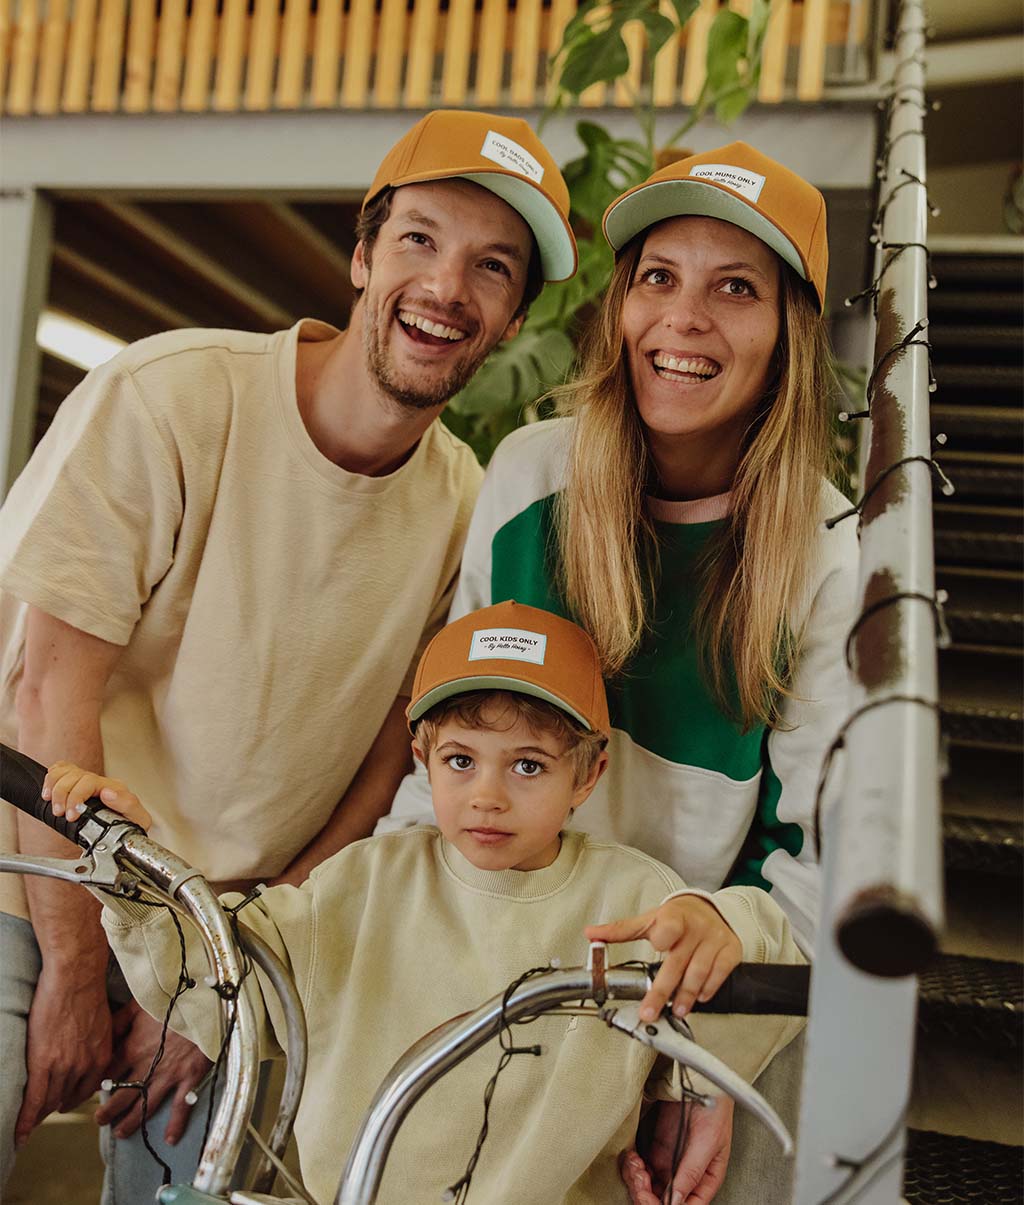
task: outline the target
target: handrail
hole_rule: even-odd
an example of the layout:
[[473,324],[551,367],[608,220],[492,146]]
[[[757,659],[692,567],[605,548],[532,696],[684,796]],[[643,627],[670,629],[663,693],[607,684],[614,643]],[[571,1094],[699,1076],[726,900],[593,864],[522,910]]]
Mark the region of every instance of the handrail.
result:
[[[0,112],[15,115],[90,112],[167,112],[425,108],[433,105],[528,108],[546,103],[548,58],[558,50],[566,24],[576,12],[577,0],[414,0],[282,0],[193,0],[159,4],[157,0],[97,4],[80,0],[7,0],[0,4]],[[867,45],[866,0],[777,0],[771,5],[760,89],[762,103],[819,100],[826,82],[826,49]],[[655,106],[694,104],[704,84],[707,31],[720,6],[745,11],[739,0],[704,0],[681,37],[670,39],[652,63],[640,22],[627,26],[631,79],[651,91]],[[584,95],[583,103],[631,107],[629,90],[599,86]],[[792,74],[788,63],[790,47],[799,50]]]
[[876,321],[874,369],[869,382],[870,444],[861,506],[860,613],[848,643],[854,685],[851,712],[844,736],[847,757],[832,839],[837,848],[831,897],[836,901],[836,933],[839,946],[852,964],[869,973],[900,977],[920,970],[934,954],[943,923],[936,640],[942,621],[934,581],[929,349],[927,343],[927,199],[925,162],[924,15],[920,0],[905,0],[896,45],[897,66],[888,98],[884,148],[881,157],[875,284],[872,291]]
[[826,758],[819,789],[823,892],[807,1033],[795,1190],[795,1205],[886,1205],[899,1197],[913,1061],[918,973],[934,955],[942,925],[937,638],[944,630],[934,579],[932,532],[932,473],[948,486],[931,457],[927,315],[928,272],[924,116],[925,17],[921,0],[903,0],[897,24],[895,74],[887,99],[881,156],[875,281],[869,291],[876,317],[874,366],[868,381],[866,411],[850,416],[870,423],[870,441],[861,499],[832,522],[860,523],[859,612],[845,643],[851,676],[851,710]]

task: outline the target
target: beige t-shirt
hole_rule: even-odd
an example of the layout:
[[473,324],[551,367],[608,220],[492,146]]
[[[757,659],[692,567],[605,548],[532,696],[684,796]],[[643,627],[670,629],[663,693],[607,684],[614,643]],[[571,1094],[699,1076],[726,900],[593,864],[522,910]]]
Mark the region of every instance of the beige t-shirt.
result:
[[[307,320],[274,335],[212,330],[174,332],[138,342],[89,375],[68,399],[0,511],[0,740],[16,745],[14,695],[23,667],[25,602],[124,649],[108,687],[101,718],[106,772],[130,783],[156,818],[152,836],[216,880],[273,876],[318,833],[349,785],[398,693],[408,693],[419,652],[446,615],[481,471],[471,450],[435,421],[405,464],[387,477],[355,476],[327,460],[312,443],[298,412],[295,386],[297,341],[332,339],[335,328]],[[22,882],[17,876],[0,876],[0,910],[26,915]],[[2,848],[16,849],[13,810],[3,803],[0,818]]]

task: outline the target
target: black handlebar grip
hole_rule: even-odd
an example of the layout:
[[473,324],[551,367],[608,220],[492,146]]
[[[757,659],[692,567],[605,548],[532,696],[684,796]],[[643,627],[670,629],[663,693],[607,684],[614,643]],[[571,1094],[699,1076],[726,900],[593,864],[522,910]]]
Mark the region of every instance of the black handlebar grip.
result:
[[0,797],[27,814],[42,822],[62,836],[77,844],[79,830],[90,817],[90,808],[103,806],[97,797],[86,802],[86,809],[72,822],[65,816],[54,816],[50,802],[42,799],[41,792],[46,773],[46,768],[20,752],[0,743]]
[[695,1004],[695,1012],[806,1016],[811,968],[807,965],[743,963],[739,965],[729,976],[710,1001]]

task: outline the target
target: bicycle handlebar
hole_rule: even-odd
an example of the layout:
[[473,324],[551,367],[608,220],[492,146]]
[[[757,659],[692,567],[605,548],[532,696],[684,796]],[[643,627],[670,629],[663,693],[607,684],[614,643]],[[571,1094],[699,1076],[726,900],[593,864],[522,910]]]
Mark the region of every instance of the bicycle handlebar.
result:
[[80,830],[91,819],[95,819],[97,811],[103,811],[107,817],[128,823],[124,818],[105,809],[97,797],[87,801],[84,811],[75,819],[54,815],[50,802],[40,796],[47,769],[24,754],[5,745],[0,745],[0,795],[8,802],[31,817],[42,822],[62,836],[77,844]]
[[[77,881],[109,890],[114,886],[108,863],[137,872],[185,910],[198,926],[216,982],[232,988],[230,995],[221,996],[222,1016],[231,1029],[227,1052],[224,1090],[216,1106],[193,1185],[195,1189],[215,1195],[226,1191],[238,1161],[256,1091],[259,1056],[253,1008],[247,993],[238,989],[245,975],[232,927],[214,891],[206,880],[178,857],[149,838],[141,828],[92,798],[76,820],[53,816],[51,804],[40,797],[46,769],[25,755],[0,743],[0,797],[77,844],[86,852],[74,869],[102,868],[105,879],[85,874]],[[32,859],[0,858],[5,870],[16,868],[7,864],[22,861],[21,872],[32,872]],[[63,863],[61,859],[38,859],[39,863]],[[116,840],[100,840],[116,829]]]
[[810,965],[741,963],[730,974],[710,1001],[694,1003],[694,1013],[807,1016],[811,969]]

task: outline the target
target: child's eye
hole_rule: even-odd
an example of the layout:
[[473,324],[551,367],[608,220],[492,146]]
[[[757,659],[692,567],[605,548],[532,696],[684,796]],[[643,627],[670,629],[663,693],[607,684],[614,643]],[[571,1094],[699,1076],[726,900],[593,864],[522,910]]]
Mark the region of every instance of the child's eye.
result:
[[444,758],[443,761],[448,767],[457,771],[465,771],[471,769],[473,765],[473,759],[469,755],[461,754],[453,754]]
[[534,777],[544,772],[546,768],[542,763],[528,758],[522,758],[516,762],[514,768],[516,773],[526,777]]

